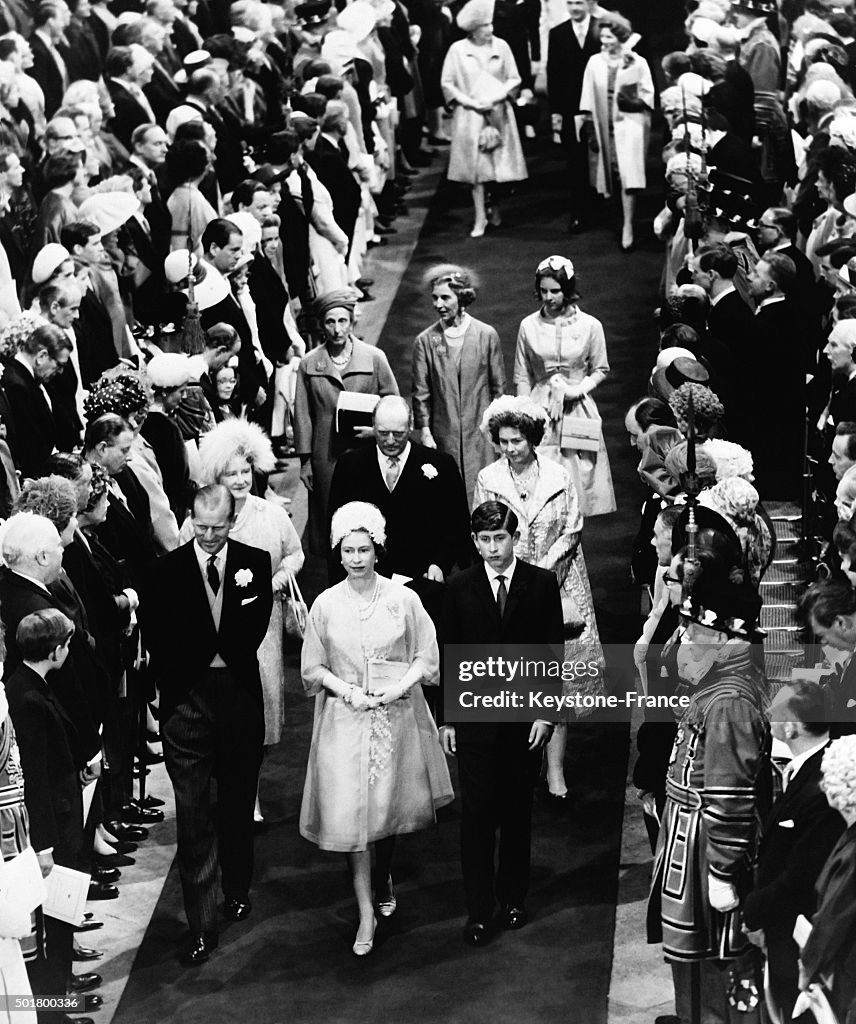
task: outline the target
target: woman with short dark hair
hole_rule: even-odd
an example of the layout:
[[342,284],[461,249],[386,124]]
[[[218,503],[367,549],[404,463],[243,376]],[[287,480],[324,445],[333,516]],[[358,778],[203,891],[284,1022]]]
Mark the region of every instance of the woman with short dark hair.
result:
[[479,428],[482,416],[489,403],[505,392],[505,372],[499,337],[494,328],[470,316],[466,309],[476,300],[476,289],[470,272],[457,265],[445,264],[433,268],[424,276],[431,289],[432,302],[439,319],[417,336],[413,354],[413,401],[414,425],[421,443],[453,456],[463,477],[467,497],[471,498],[478,472],[495,459],[495,452]]

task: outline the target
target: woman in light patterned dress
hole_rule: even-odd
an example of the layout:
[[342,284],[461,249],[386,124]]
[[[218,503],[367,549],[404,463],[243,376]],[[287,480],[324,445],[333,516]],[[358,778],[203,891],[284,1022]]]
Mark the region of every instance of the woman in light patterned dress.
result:
[[596,451],[561,448],[562,422],[567,418],[600,419],[592,394],[609,372],[604,332],[601,322],[580,310],[574,266],[569,259],[554,255],[538,264],[535,276],[535,291],[542,304],[541,309],[521,321],[515,355],[514,382],[518,396],[529,396],[546,410],[550,422],[538,454],[560,463],[570,475],[579,496],[583,516],[608,514],[616,509],[610,466],[602,433]]
[[[310,611],[302,652],[301,669],[306,694],[315,696],[314,724],[300,816],[300,834],[324,850],[346,853],[359,910],[359,925],[352,953],[363,957],[372,951],[377,917],[391,917],[397,906],[390,869],[396,836],[427,828],[434,822],[436,809],[451,802],[454,795],[436,727],[422,692],[422,685],[436,685],[439,679],[439,654],[434,626],[415,593],[375,572],[375,559],[385,543],[385,520],[374,504],[353,501],[340,507],[332,517],[330,541],[348,575],[346,579],[319,594]],[[372,690],[367,675],[369,658],[398,663],[401,674],[390,679],[388,688]]]
[[[564,654],[565,662],[595,662],[598,668],[597,674],[564,683],[566,693],[592,696],[603,692],[603,657],[585,562],[580,542],[583,520],[574,483],[565,470],[558,464],[540,456],[536,451],[548,425],[547,413],[529,398],[504,396],[491,403],[484,415],[482,427],[502,453],[502,457],[478,473],[473,506],[495,499],[508,505],[518,517],[519,536],[514,549],[515,556],[526,562],[555,572],[561,591],[566,640]],[[547,748],[547,777],[549,793],[559,801],[567,798],[567,786],[564,776],[564,756],[567,740],[567,727],[562,724],[557,726]]]
[[[282,506],[251,494],[254,472],[267,473],[274,469],[275,461],[270,440],[258,426],[236,417],[218,424],[202,438],[199,449],[200,471],[203,484],[218,483],[228,487],[235,500],[236,517],[229,538],[268,551],[271,557],[273,593],[281,599],[275,600],[268,630],[258,653],[264,704],[265,746],[275,745],[281,738],[284,713],[283,597],[287,592],[288,576],[297,574],[303,566],[304,556],[299,539],[288,514]],[[181,529],[182,543],[193,538],[192,524],[188,517]],[[257,796],[254,820],[260,823],[263,819]]]

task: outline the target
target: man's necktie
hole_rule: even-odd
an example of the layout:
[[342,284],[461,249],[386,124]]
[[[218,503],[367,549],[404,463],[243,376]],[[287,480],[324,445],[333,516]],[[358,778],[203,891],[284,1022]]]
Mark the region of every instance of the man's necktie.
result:
[[393,490],[399,474],[398,457],[387,457],[387,468],[385,472],[385,481],[389,491]]
[[782,784],[783,792],[787,790],[793,776],[793,765],[789,763],[783,770],[782,775]]
[[297,171],[301,184],[301,194],[304,210],[304,214],[307,220],[310,218],[311,213],[314,203],[314,196],[312,184],[307,171],[303,165],[298,165]]
[[209,558],[206,571],[207,579],[212,592],[217,595],[220,585],[220,578],[216,563],[216,556],[212,554]]
[[506,583],[506,579],[504,575],[497,575],[498,585],[496,599],[500,618],[504,617],[508,594]]

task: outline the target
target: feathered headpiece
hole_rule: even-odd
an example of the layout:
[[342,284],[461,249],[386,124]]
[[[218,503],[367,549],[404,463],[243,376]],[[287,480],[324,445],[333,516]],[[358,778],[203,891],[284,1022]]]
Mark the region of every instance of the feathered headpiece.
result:
[[385,520],[379,509],[371,503],[358,501],[352,501],[340,507],[333,515],[331,525],[331,545],[334,549],[343,539],[351,533],[361,531],[367,532],[375,545],[384,545],[386,540]]
[[492,401],[485,411],[481,420],[480,431],[490,438],[490,422],[498,416],[508,415],[521,418],[528,418],[532,420],[547,423],[549,419],[545,410],[528,396],[516,396],[504,395]]
[[217,483],[230,460],[236,457],[244,457],[257,472],[268,473],[275,467],[275,459],[270,440],[261,427],[242,418],[223,420],[201,438],[199,446],[199,469],[202,480],[207,483]]

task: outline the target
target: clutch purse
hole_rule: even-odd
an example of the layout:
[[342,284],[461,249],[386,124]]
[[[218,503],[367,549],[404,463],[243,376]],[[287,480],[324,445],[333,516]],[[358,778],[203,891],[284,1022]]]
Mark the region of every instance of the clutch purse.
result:
[[598,451],[601,445],[602,433],[602,420],[598,418],[568,414],[563,417],[561,425],[560,448],[565,449],[588,451]]
[[284,618],[284,627],[286,635],[294,639],[300,640],[304,637],[308,615],[308,609],[293,573],[289,572],[287,578],[287,585],[288,591],[285,599]]
[[500,146],[501,142],[501,134],[497,128],[489,124],[485,124],[480,131],[479,135],[478,146],[479,150],[486,153],[492,152]]
[[410,668],[409,662],[387,661],[376,658],[368,658],[365,663],[364,682],[363,689],[367,692],[381,697],[391,688],[398,684]]

